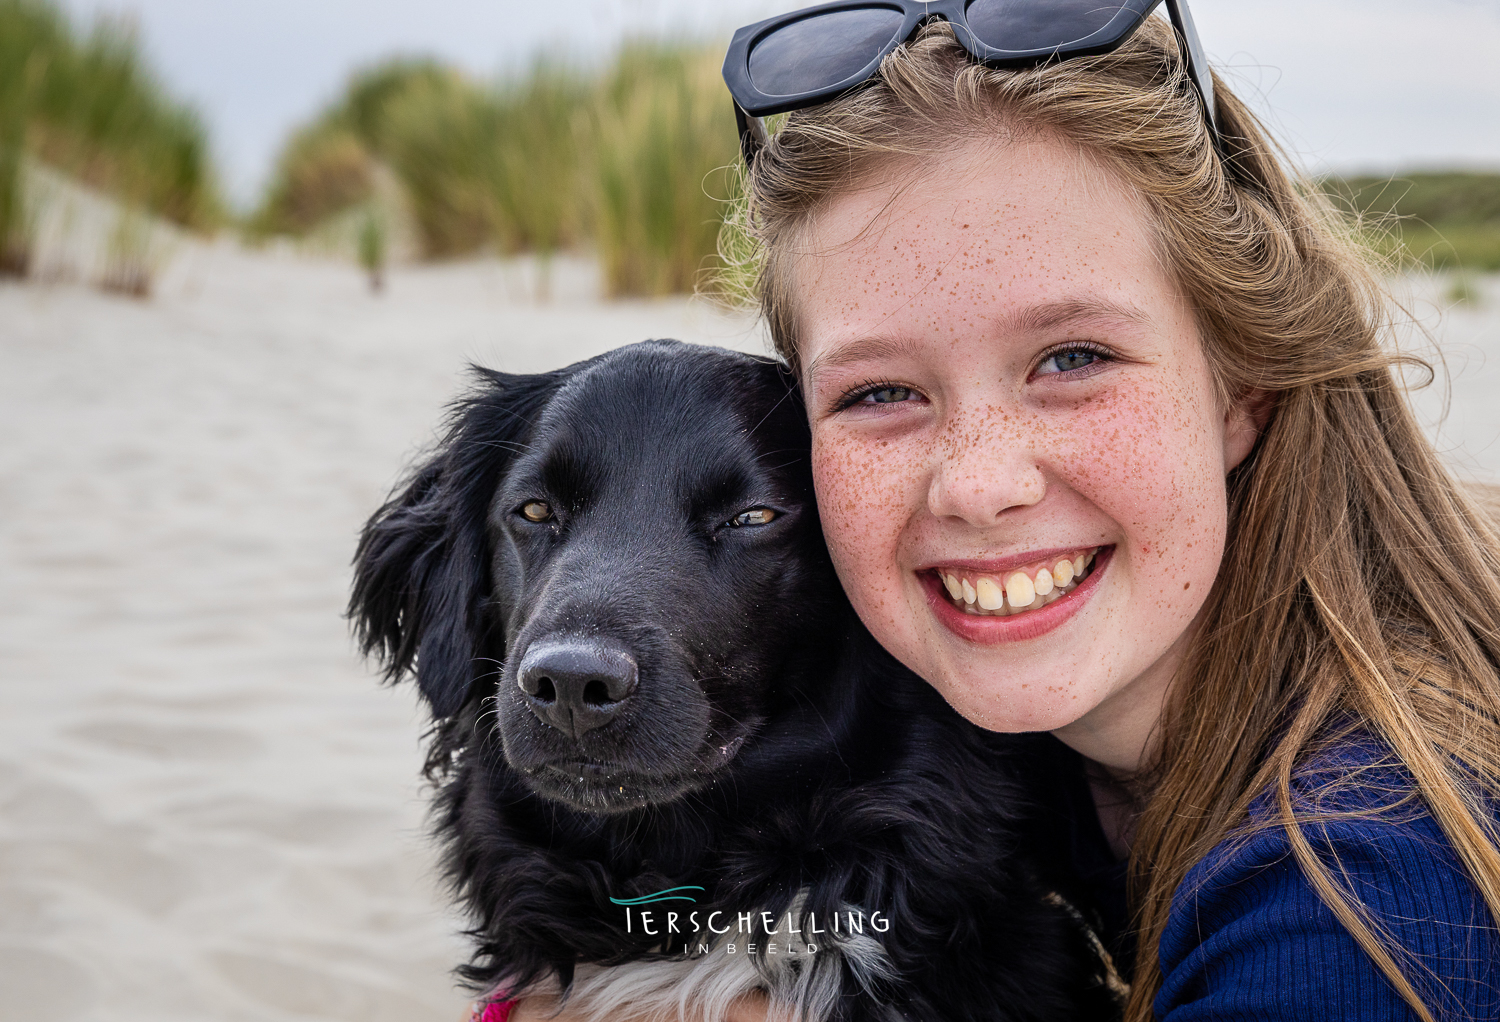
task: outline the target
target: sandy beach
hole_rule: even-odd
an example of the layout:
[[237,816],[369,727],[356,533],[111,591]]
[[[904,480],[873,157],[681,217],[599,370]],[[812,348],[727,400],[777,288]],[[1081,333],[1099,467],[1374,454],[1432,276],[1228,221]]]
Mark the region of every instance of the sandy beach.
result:
[[[353,267],[280,253],[187,243],[151,300],[138,301],[67,283],[0,285],[0,1022],[186,1022],[192,1020],[456,1022],[465,1001],[448,972],[465,955],[456,920],[433,878],[434,851],[424,832],[419,742],[425,721],[412,688],[382,689],[355,655],[342,614],[356,532],[413,456],[429,439],[469,360],[517,372],[550,369],[628,342],[661,335],[763,352],[756,322],[689,301],[602,303],[588,262],[560,260],[549,302],[536,302],[529,264],[489,261],[395,269],[384,294],[373,297]],[[1413,309],[1444,350],[1452,383],[1446,421],[1441,392],[1423,394],[1419,407],[1455,467],[1469,478],[1500,479],[1500,279],[1486,279],[1480,304],[1443,309],[1441,285],[1413,283]]]

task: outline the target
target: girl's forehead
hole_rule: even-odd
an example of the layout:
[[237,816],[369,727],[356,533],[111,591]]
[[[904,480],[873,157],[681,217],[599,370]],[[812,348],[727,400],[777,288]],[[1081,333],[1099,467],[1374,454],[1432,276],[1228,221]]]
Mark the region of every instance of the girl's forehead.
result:
[[963,142],[948,152],[889,160],[841,190],[832,193],[808,222],[800,250],[814,257],[852,251],[864,256],[889,250],[897,255],[914,244],[969,247],[1019,240],[1045,241],[1071,234],[1112,234],[1150,241],[1150,219],[1142,199],[1118,173],[1081,148],[1049,134],[1036,134]]
[[875,332],[958,331],[998,318],[1026,320],[1028,307],[1090,302],[1144,310],[1177,300],[1168,274],[1158,258],[1154,232],[1143,202],[1119,175],[1075,147],[1044,136],[1025,136],[1001,145],[969,144],[941,157],[906,160],[831,199],[808,228],[793,269],[793,297],[803,364],[809,364],[829,348]]

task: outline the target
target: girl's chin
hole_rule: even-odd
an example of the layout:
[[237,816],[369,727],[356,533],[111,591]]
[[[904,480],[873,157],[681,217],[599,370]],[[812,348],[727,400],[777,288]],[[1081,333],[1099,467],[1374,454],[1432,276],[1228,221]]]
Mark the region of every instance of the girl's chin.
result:
[[[989,731],[1012,734],[1046,732],[1063,732],[1086,713],[1075,700],[1046,696],[1041,692],[1025,691],[1002,693],[987,692],[977,694],[978,698],[974,705],[969,705],[961,693],[940,689],[942,695],[964,718],[977,726]],[[1004,706],[1003,712],[995,712],[996,705]]]
[[949,596],[936,571],[923,571],[917,576],[931,611],[939,623],[952,634],[965,641],[983,645],[993,645],[1027,641],[1050,633],[1060,628],[1089,602],[1108,573],[1115,547],[1100,548],[1086,578],[1067,594],[1041,607],[1004,616],[983,616],[960,610]]

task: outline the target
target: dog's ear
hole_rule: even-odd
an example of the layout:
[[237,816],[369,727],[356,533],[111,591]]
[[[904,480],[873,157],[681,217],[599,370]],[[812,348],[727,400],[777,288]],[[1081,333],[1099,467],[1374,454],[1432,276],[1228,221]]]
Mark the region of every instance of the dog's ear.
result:
[[468,702],[475,682],[497,671],[504,640],[489,638],[498,629],[485,620],[484,609],[491,590],[486,522],[490,501],[517,449],[526,442],[536,418],[570,370],[534,375],[511,375],[473,367],[481,385],[454,406],[446,434],[437,452],[410,476],[364,526],[354,560],[354,582],[348,610],[362,653],[379,659],[386,679],[395,682],[411,671],[437,718],[452,716]]

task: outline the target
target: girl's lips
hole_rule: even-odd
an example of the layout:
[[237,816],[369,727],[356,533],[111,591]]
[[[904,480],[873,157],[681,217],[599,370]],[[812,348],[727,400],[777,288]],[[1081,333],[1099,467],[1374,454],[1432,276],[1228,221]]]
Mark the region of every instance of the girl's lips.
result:
[[918,573],[929,604],[940,622],[959,637],[979,644],[994,644],[1023,641],[1038,637],[1059,627],[1074,615],[1091,596],[1112,560],[1114,545],[1099,548],[1087,577],[1075,588],[1064,596],[1040,608],[1009,616],[980,616],[959,610],[950,598],[937,571],[929,570]]

